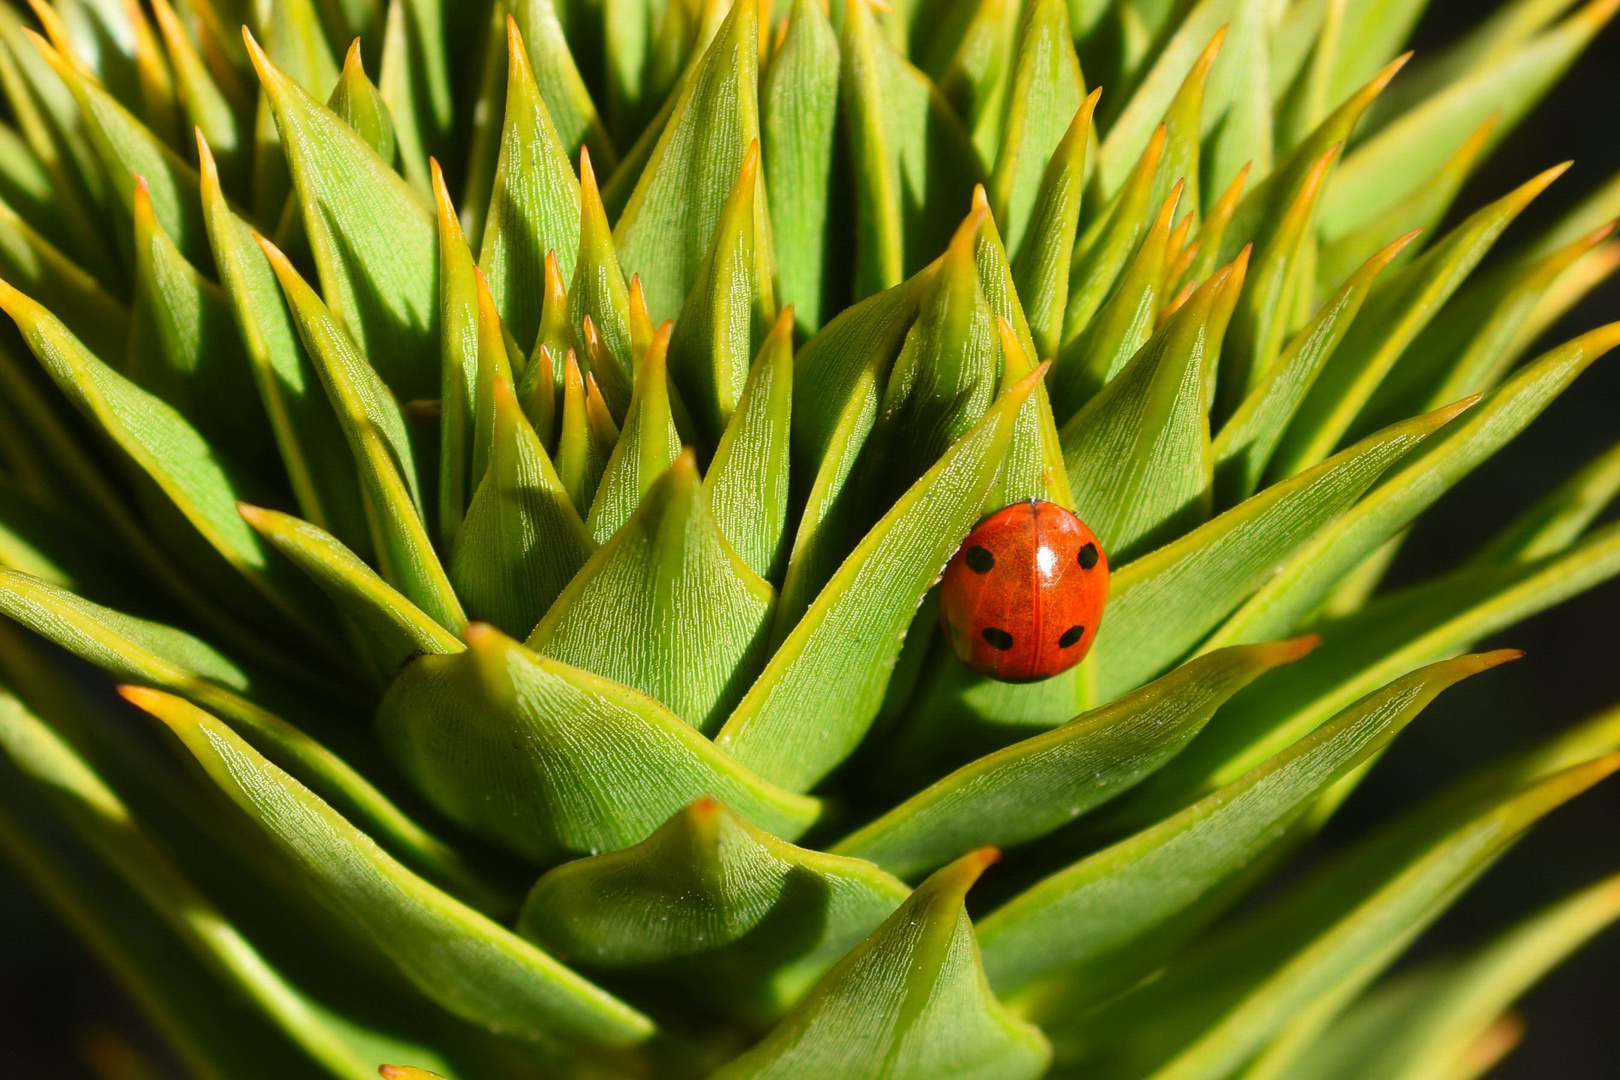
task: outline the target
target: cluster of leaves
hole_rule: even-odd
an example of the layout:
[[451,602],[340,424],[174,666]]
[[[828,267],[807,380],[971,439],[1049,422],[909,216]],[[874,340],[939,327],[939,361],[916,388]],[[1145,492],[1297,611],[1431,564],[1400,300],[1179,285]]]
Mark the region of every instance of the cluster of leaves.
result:
[[[1616,12],[1618,0],[1511,0],[1461,41],[1400,71],[1422,0],[974,0],[766,4],[717,0],[185,0],[40,0],[29,15],[0,5],[0,304],[17,328],[0,347],[0,614],[0,815],[0,845],[89,941],[198,1075],[231,1078],[433,1071],[457,1078],[652,1075],[1176,1079],[1478,1076],[1514,1039],[1503,1010],[1541,972],[1620,915],[1614,879],[1566,899],[1475,955],[1383,980],[1399,953],[1540,817],[1620,767],[1620,712],[1599,717],[1439,793],[1259,907],[1231,910],[1323,824],[1395,738],[1442,690],[1515,656],[1474,643],[1620,571],[1620,526],[1593,526],[1620,488],[1618,444],[1442,577],[1397,591],[1379,585],[1412,521],[1531,422],[1620,336],[1610,325],[1525,360],[1541,332],[1620,264],[1614,182],[1512,252],[1495,243],[1563,169],[1550,169],[1440,232],[1462,183]],[[981,514],[1031,496],[1073,507],[1099,534],[1115,567],[1109,610],[1085,665],[1017,687],[973,676],[938,645],[933,583]],[[66,653],[108,670],[155,728],[84,687]]]

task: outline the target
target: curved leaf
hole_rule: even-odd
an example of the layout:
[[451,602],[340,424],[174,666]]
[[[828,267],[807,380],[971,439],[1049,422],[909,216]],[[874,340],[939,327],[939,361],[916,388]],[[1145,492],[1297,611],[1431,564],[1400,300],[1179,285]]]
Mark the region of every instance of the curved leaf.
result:
[[678,317],[669,347],[669,373],[683,400],[695,410],[693,418],[704,440],[717,440],[736,407],[752,360],[776,316],[774,285],[775,267],[765,203],[759,192],[759,142],[751,143],[715,228],[713,240]]
[[712,734],[735,704],[762,665],[775,595],[769,584],[752,572],[726,541],[713,515],[691,451],[686,451],[646,492],[630,518],[570,581],[529,638],[527,646],[541,655],[588,670],[651,695],[698,730]]
[[957,770],[845,838],[831,849],[835,853],[870,860],[894,873],[911,877],[989,842],[1002,847],[1032,841],[1130,788],[1183,748],[1229,696],[1276,665],[1290,662],[1316,646],[1315,637],[1291,642],[1231,649],[1191,661],[1146,687],[1057,728],[991,754]]
[[216,267],[233,309],[238,330],[280,453],[280,458],[301,512],[313,523],[336,534],[347,546],[369,555],[369,533],[361,506],[358,478],[347,456],[343,433],[302,344],[270,263],[254,241],[253,231],[229,206],[208,144],[199,137],[203,206]]
[[798,790],[809,789],[857,747],[877,715],[892,666],[921,599],[979,515],[1007,447],[1018,412],[1046,370],[1044,366],[1004,393],[977,425],[962,437],[879,521],[844,562],[772,656],[762,674],[716,736],[716,746],[777,783]]
[[[1274,843],[1287,827],[1316,797],[1378,753],[1442,691],[1460,680],[1522,655],[1512,650],[1436,663],[1369,694],[1312,733],[1199,802],[1129,838],[1054,873],[980,921],[987,967],[994,985],[1011,991],[1062,968],[1085,968],[1122,955],[1143,937],[1187,910]],[[1158,956],[1140,960],[1138,970],[1147,971]]]
[[638,368],[634,391],[623,427],[606,462],[585,523],[595,543],[603,544],[628,520],[654,482],[671,466],[681,452],[681,439],[674,422],[666,362],[670,341],[670,325],[664,324]]
[[[673,317],[697,280],[725,201],[751,142],[758,138],[758,4],[745,2],[734,4],[710,46],[683,79],[668,120],[615,227],[613,235],[623,267],[642,278],[650,311],[656,321]],[[755,190],[762,215],[765,191]]]
[[531,347],[537,337],[543,296],[544,264],[548,253],[556,253],[564,273],[572,273],[580,241],[580,191],[566,145],[561,141],[531,67],[515,18],[507,17],[508,61],[506,119],[501,138],[501,148],[478,258],[499,312],[523,350]]
[[772,786],[717,749],[704,736],[649,697],[607,679],[533,653],[488,626],[473,623],[467,633],[468,650],[454,656],[425,656],[408,665],[391,687],[379,710],[378,725],[385,744],[419,789],[449,817],[537,861],[621,849],[645,839],[676,810],[707,792],[767,830],[790,838],[801,834],[818,816],[819,802]]
[[461,642],[385,581],[334,536],[315,525],[283,513],[244,504],[238,508],[248,523],[279,551],[295,563],[331,596],[335,604],[350,618],[366,642],[384,675],[390,675],[408,660],[421,653],[447,653],[461,651]]
[[746,822],[709,797],[681,809],[648,838],[634,847],[565,864],[545,874],[530,893],[518,923],[520,931],[562,959],[588,968],[648,972],[706,988],[700,1008],[769,1016],[780,1012],[905,901],[908,887],[864,861],[793,846]]
[[376,151],[354,130],[274,65],[248,34],[248,47],[276,122],[292,174],[325,299],[336,321],[400,399],[432,397],[438,393],[438,253],[433,214],[420,195],[378,157]]
[[651,1034],[652,1022],[482,915],[417,877],[302,785],[261,756],[213,716],[179,699],[156,691],[126,687],[124,696],[162,721],[194,757],[210,780],[254,823],[344,929],[387,959],[419,990],[451,1012],[492,1029],[553,1044],[607,1046],[634,1044]]
[[1378,385],[1418,334],[1478,263],[1514,218],[1568,166],[1559,166],[1546,171],[1503,198],[1477,211],[1418,259],[1383,282],[1370,299],[1365,312],[1327,362],[1295,416],[1273,462],[1272,474],[1286,477],[1330,454],[1351,429]]
[[1274,576],[1222,625],[1208,643],[1211,647],[1246,640],[1264,640],[1301,624],[1343,576],[1396,534],[1442,494],[1520,432],[1590,365],[1620,342],[1620,324],[1610,324],[1551,351],[1481,401],[1466,418],[1412,456],[1354,508],[1319,532],[1274,570]]
[[347,439],[366,497],[372,538],[383,577],[449,630],[459,630],[466,618],[431,543],[422,518],[417,474],[412,448],[397,401],[330,312],[280,251],[263,239],[259,239],[287,299],[308,355],[314,362]]
[[930,877],[887,920],[834,967],[762,1042],[715,1073],[715,1080],[812,1078],[831,1074],[855,1080],[923,1080],[943,1076],[972,1077],[976,1080],[1033,1080],[1045,1073],[1051,1050],[1038,1030],[1011,1015],[991,994],[980,964],[974,931],[963,904],[966,891],[998,854],[991,848],[969,854]]
[[1454,406],[1385,429],[1310,470],[1264,490],[1180,538],[1114,572],[1107,619],[1100,628],[1094,648],[1104,701],[1157,675],[1195,645],[1271,575],[1276,563],[1353,503],[1395,462],[1458,414],[1464,406]]

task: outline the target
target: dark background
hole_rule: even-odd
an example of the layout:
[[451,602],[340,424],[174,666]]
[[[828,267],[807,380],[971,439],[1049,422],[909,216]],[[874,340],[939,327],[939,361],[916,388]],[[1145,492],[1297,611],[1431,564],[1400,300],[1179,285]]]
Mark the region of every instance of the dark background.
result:
[[[1342,811],[1322,843],[1341,843],[1400,806],[1410,805],[1448,778],[1620,701],[1620,581],[1612,581],[1507,632],[1487,645],[1523,647],[1527,659],[1453,688],[1423,714]],[[0,1073],[10,1080],[90,1080],[84,1049],[108,1031],[156,1054],[158,1045],[133,1007],[39,898],[0,859]],[[1505,452],[1483,466],[1422,519],[1394,571],[1396,581],[1422,578],[1448,568],[1530,502],[1620,437],[1620,355],[1599,363]],[[1507,250],[1620,169],[1620,62],[1620,27],[1610,25],[1560,85],[1479,172],[1458,202],[1471,210],[1548,166],[1572,157],[1577,164],[1522,220],[1501,245]],[[1620,782],[1612,781],[1558,812],[1489,874],[1422,941],[1412,955],[1420,958],[1478,942],[1547,902],[1620,869]],[[1525,1042],[1492,1076],[1500,1080],[1612,1080],[1620,1074],[1620,939],[1620,929],[1598,939],[1532,991],[1519,1005],[1529,1027]],[[1421,53],[1478,19],[1478,0],[1435,0],[1414,41]],[[1612,280],[1592,295],[1548,337],[1559,340],[1620,316],[1620,284]]]

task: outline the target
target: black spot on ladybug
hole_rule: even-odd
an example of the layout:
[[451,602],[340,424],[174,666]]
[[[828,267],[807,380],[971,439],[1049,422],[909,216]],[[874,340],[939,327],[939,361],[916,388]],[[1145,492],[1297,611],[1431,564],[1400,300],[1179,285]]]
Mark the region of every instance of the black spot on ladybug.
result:
[[1013,636],[1005,630],[997,627],[986,627],[981,632],[984,639],[990,646],[1000,651],[1008,651],[1014,646]]
[[1060,647],[1066,649],[1075,646],[1084,634],[1086,628],[1082,625],[1075,625],[1068,628],[1060,637],[1058,643]]
[[965,562],[969,569],[979,574],[988,573],[995,565],[995,557],[985,548],[977,544],[968,549],[965,555]]
[[1096,566],[1100,557],[1095,544],[1088,542],[1079,550],[1077,562],[1083,570],[1089,570]]

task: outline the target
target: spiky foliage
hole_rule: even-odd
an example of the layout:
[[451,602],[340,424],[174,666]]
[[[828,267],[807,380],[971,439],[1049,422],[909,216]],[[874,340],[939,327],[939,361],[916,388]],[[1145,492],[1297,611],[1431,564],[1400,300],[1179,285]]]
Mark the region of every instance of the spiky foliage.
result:
[[[1514,251],[1492,249],[1557,167],[1439,230],[1463,181],[1593,38],[1617,4],[1507,0],[1466,37],[1401,71],[1421,0],[921,0],[767,3],[715,0],[45,1],[0,11],[0,304],[17,328],[0,353],[0,612],[0,845],[88,939],[201,1077],[466,1077],[651,1076],[1169,1080],[1473,1077],[1513,1040],[1502,1011],[1543,970],[1620,913],[1614,880],[1565,901],[1476,955],[1379,981],[1401,950],[1539,817],[1620,766],[1620,713],[1600,717],[1446,789],[1258,907],[1233,908],[1318,830],[1405,726],[1443,689],[1512,657],[1472,643],[1620,571],[1620,529],[1591,526],[1620,486],[1620,450],[1609,451],[1440,578],[1392,592],[1379,581],[1412,521],[1518,433],[1620,337],[1611,325],[1525,360],[1539,333],[1617,265],[1614,184]],[[1041,684],[1008,686],[971,675],[938,646],[931,586],[981,514],[1029,496],[1073,506],[1105,540],[1115,569],[1110,607],[1085,665]],[[65,667],[65,653],[106,669],[154,725]]]

